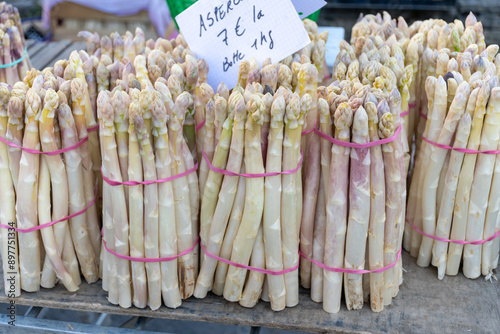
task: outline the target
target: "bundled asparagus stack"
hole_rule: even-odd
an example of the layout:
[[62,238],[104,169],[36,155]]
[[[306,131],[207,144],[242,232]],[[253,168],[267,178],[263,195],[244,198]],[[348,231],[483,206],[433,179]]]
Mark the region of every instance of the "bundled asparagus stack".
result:
[[[418,114],[427,115],[427,110],[428,102],[426,98],[425,83],[428,76],[438,76],[450,71],[463,70],[466,77],[471,74],[472,59],[467,58],[457,59],[458,53],[462,53],[472,44],[476,44],[480,54],[486,48],[483,30],[482,23],[477,21],[476,17],[471,12],[464,22],[455,19],[453,23],[448,23],[442,20],[437,19],[433,19],[422,21],[417,21],[409,27],[413,39],[419,42],[419,69],[415,77],[415,82],[417,86],[415,108],[411,113],[412,117],[410,123],[414,127],[415,135],[415,141],[418,152],[420,147],[422,135],[425,129],[425,117],[422,117]],[[441,63],[443,63],[452,58],[457,61],[450,64],[451,69],[437,67],[438,57]]]
[[0,2],[0,43],[1,47],[0,66],[0,82],[5,82],[12,85],[23,79],[27,72],[31,67],[25,45],[25,41],[21,24],[19,13],[17,8],[4,2]]
[[[102,173],[105,180],[103,196],[103,223],[107,252],[102,254],[103,268],[103,288],[108,291],[110,302],[124,307],[159,308],[163,302],[169,307],[175,308],[181,305],[181,300],[192,296],[199,266],[198,244],[199,186],[203,186],[208,173],[197,175],[197,142],[203,143],[203,138],[197,141],[205,115],[214,117],[213,89],[206,83],[207,66],[205,61],[196,59],[181,36],[171,41],[161,39],[145,42],[141,30],[137,29],[135,38],[128,32],[122,37],[115,33],[109,37],[85,32],[91,54],[88,58],[88,76],[95,76],[99,95],[96,102],[100,120],[100,129],[103,160]],[[207,126],[208,135],[214,137],[214,127]]]
[[[463,52],[448,60],[447,53],[439,53],[436,64],[436,76],[429,76],[426,81],[428,108],[427,118],[411,184],[407,219],[417,229],[410,229],[405,236],[405,247],[417,260],[417,264],[424,267],[432,264],[438,268],[438,278],[442,279],[446,275],[456,275],[463,259],[463,274],[469,278],[477,278],[482,274],[490,278],[498,264],[499,238],[488,241],[500,230],[498,222],[499,198],[498,183],[498,163],[500,96],[498,70],[500,63],[497,45],[483,46],[472,44]],[[469,16],[466,26],[472,27]]]
[[[76,53],[66,67],[77,76],[71,82],[56,77],[50,68],[42,72],[32,69],[22,82],[15,83],[13,87],[1,85],[2,107],[0,133],[0,153],[2,185],[0,192],[2,235],[2,256],[4,272],[15,272],[20,274],[16,294],[20,295],[20,289],[31,292],[38,290],[42,287],[52,288],[59,279],[69,291],[76,291],[81,281],[80,272],[89,284],[99,279],[98,257],[100,253],[100,219],[95,204],[97,196],[96,181],[92,172],[93,164],[89,154],[97,148],[92,146],[92,141],[87,142],[93,118],[91,106],[87,103],[88,91],[84,80],[77,77],[83,73],[81,60]],[[19,233],[5,230],[6,226],[19,229]]]
[[[195,291],[195,297],[202,298],[211,290],[231,301],[237,301],[245,307],[253,307],[261,296],[263,300],[271,301],[272,310],[281,310],[298,304],[298,246],[303,203],[309,203],[302,195],[301,161],[315,165],[305,156],[310,153],[314,160],[314,150],[318,143],[312,135],[305,138],[301,136],[301,130],[313,129],[317,116],[317,98],[316,87],[323,77],[326,33],[319,34],[317,24],[305,19],[304,24],[311,38],[311,44],[277,64],[272,64],[270,59],[264,61],[261,68],[254,59],[241,61],[238,82],[226,104],[229,93],[224,85],[219,86],[213,103],[214,115],[206,114],[205,158],[201,163],[200,180],[205,180],[200,189],[203,194],[200,231],[201,241],[209,254],[202,257],[202,264]],[[222,141],[225,128],[229,131],[229,137]],[[257,145],[261,152],[260,157],[254,156]],[[245,280],[246,269],[251,269]],[[304,180],[304,186],[308,188],[308,182]]]

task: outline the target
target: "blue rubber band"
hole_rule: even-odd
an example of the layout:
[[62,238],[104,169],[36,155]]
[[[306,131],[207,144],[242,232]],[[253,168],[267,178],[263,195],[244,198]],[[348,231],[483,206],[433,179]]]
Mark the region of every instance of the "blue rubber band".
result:
[[26,46],[24,52],[23,56],[16,60],[8,64],[6,64],[0,65],[0,69],[3,68],[11,67],[15,65],[16,65],[24,60],[27,54],[27,49]]

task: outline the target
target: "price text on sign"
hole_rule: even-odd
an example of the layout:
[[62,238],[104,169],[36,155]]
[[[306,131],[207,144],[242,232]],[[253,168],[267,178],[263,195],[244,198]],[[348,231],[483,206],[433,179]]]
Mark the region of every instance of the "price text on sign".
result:
[[177,22],[189,46],[197,56],[206,60],[209,64],[208,83],[215,88],[223,81],[231,88],[237,84],[237,80],[239,64],[242,60],[250,60],[253,56],[261,64],[266,58],[270,58],[274,62],[278,62],[309,44],[310,40],[306,31],[291,1],[287,0],[200,0],[176,17]]

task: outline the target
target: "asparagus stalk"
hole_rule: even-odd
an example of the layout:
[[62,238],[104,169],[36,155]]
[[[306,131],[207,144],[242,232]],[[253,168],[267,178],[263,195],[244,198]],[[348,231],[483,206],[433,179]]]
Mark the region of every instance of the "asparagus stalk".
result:
[[[457,151],[451,151],[449,166],[447,170],[445,183],[436,228],[436,236],[442,238],[449,238],[452,221],[453,210],[455,203],[458,179],[465,153]],[[446,270],[446,263],[448,247],[448,243],[441,241],[435,241],[432,252],[433,259],[438,269],[438,278],[443,280]],[[470,114],[466,112],[461,118],[456,133],[453,148],[466,148],[471,128],[471,118]]]
[[[159,258],[159,244],[158,195],[158,189],[157,184],[153,184],[145,185],[144,190],[144,246],[146,258]],[[145,121],[141,116],[140,112],[137,112],[137,107],[130,107],[131,114],[131,118],[134,124],[135,131],[141,148],[140,152],[142,159],[143,175],[145,181],[151,181],[157,179],[154,154]],[[158,309],[161,305],[161,274],[159,262],[148,262],[146,265],[148,293],[148,304],[152,310]],[[131,103],[137,105],[137,100]]]
[[[231,256],[231,261],[239,264],[248,265],[253,245],[258,233],[259,226],[262,218],[264,203],[264,181],[260,178],[246,178],[246,188],[245,205],[239,229],[234,241]],[[265,107],[261,98],[257,95],[253,95],[247,106],[248,116],[245,128],[245,155],[246,169],[248,173],[263,173],[264,170],[260,142],[262,119],[261,115]],[[240,301],[246,274],[246,269],[231,266],[228,271],[224,291],[224,299],[231,301]]]
[[[263,289],[265,274],[255,271],[251,271],[248,276],[239,304],[244,307],[250,308],[254,307],[257,303],[259,299]],[[251,266],[257,268],[263,268],[265,265],[264,242],[263,241],[263,229],[261,224],[259,228],[258,232],[253,248],[250,263]]]
[[[341,268],[344,263],[344,255],[345,235],[347,223],[348,184],[350,148],[341,146],[333,145],[331,151],[331,159],[329,177],[328,193],[326,212],[327,216],[326,225],[325,239],[324,262],[326,266]],[[324,275],[323,286],[323,309],[329,313],[337,313],[340,309],[343,273],[328,271],[323,271]],[[341,103],[337,108],[334,115],[335,133],[335,139],[347,142],[350,140],[350,127],[352,122],[353,116],[350,106],[346,103]]]
[[[14,96],[3,105],[8,105],[7,111],[8,121],[5,138],[20,147],[22,146],[24,123],[22,119],[24,110],[23,101],[18,97]],[[13,147],[8,147],[8,157],[9,167],[14,187],[17,192],[17,186],[19,178],[20,161],[22,153],[21,149]]]
[[[276,271],[283,270],[283,259],[281,241],[281,203],[275,203],[275,198],[281,198],[281,175],[271,176],[265,178],[265,198],[263,218],[263,231],[265,251],[265,261],[267,269]],[[281,172],[283,144],[283,118],[286,107],[286,103],[283,96],[278,96],[274,101],[271,108],[271,119],[266,164],[266,173]],[[286,294],[284,276],[267,275],[267,280],[269,288],[269,297],[271,304],[271,308],[275,311],[279,311],[284,309],[286,305]]]
[[[371,195],[370,204],[370,217],[368,235],[368,243],[369,265],[370,270],[374,270],[382,268],[384,264],[384,230],[386,222],[385,205],[385,187],[384,164],[381,146],[372,146],[370,150],[371,165],[370,166]],[[384,283],[384,273],[370,273],[370,291],[371,309],[375,312],[381,312],[384,307],[383,301]],[[372,142],[379,140],[377,106],[372,102],[366,102],[365,107],[369,120],[369,135]]]
[[[127,180],[142,182],[144,178],[139,140],[138,140],[134,124],[134,118],[136,114],[140,113],[139,105],[136,101],[124,110],[115,108],[115,125],[117,120],[117,114],[124,111],[123,118],[120,117],[120,131],[126,123],[129,123],[128,131],[127,135],[117,133],[117,139],[119,155],[120,158],[120,145],[125,145],[124,140],[127,139],[126,147],[126,151]],[[135,186],[131,186],[128,191],[130,226],[130,252],[131,256],[141,258],[145,256],[144,237],[144,192],[143,185],[140,184]],[[144,263],[138,261],[131,263],[133,294],[133,305],[142,309],[148,305],[148,282]],[[122,164],[120,164],[121,171],[123,169]]]
[[[282,183],[281,212],[282,219],[281,222],[283,261],[284,268],[290,268],[296,265],[299,261],[298,254],[300,223],[300,215],[297,215],[296,209],[302,202],[297,190],[297,185],[302,182],[296,173],[282,175]],[[298,95],[294,95],[290,100],[285,113],[285,125],[283,145],[283,170],[291,170],[296,168],[300,160],[300,138],[305,115],[305,109],[311,105],[311,95],[305,94],[300,100]],[[298,270],[285,274],[286,302],[286,306],[292,307],[298,304]]]
[[[453,222],[450,239],[455,240],[465,240],[466,235],[467,215],[470,199],[470,192],[473,181],[474,172],[476,164],[477,155],[471,154],[465,156],[460,173],[453,215]],[[475,150],[479,149],[481,133],[483,126],[483,120],[487,103],[490,95],[490,85],[486,82],[480,89],[478,95],[472,121],[472,125],[467,147],[469,149]],[[449,245],[446,269],[446,274],[452,276],[457,275],[462,255],[463,245],[453,243]]]
[[[85,83],[78,78],[74,78],[71,83],[71,87],[73,103],[73,115],[78,134],[79,139],[82,140],[88,136],[90,142],[90,137],[92,133],[87,132],[88,125],[86,121],[85,105],[83,103],[85,96]],[[92,143],[86,142],[79,147],[82,161],[83,174],[84,202],[88,205],[94,200],[95,194],[95,180],[93,172],[94,161],[92,158]],[[93,252],[90,256],[97,256],[100,252],[101,241],[99,221],[97,213],[97,207],[93,204],[86,212],[86,217],[87,221],[86,226],[88,233],[85,238],[90,240],[92,246]],[[93,269],[88,266],[88,272],[83,271],[84,275],[88,275],[89,282],[93,282]],[[79,252],[78,247],[75,251]]]
[[[16,211],[18,227],[24,229],[38,225],[37,200],[37,196],[31,196],[38,192],[39,155],[30,153],[23,151],[20,162],[19,173],[19,181],[16,193]],[[19,234],[19,262],[21,278],[21,288],[26,291],[31,292],[39,291],[40,285],[40,241],[38,232]],[[22,146],[29,149],[39,149],[40,144],[39,140],[38,125],[39,113],[42,107],[40,98],[34,90],[30,89],[27,94],[26,101],[25,134],[24,134]]]
[[[102,141],[103,155],[103,173],[115,181],[122,182],[121,173],[119,167],[119,160],[116,147],[117,147],[114,134],[114,112],[108,98],[106,102],[106,92],[101,92],[98,97],[98,114],[100,117],[100,137]],[[122,185],[111,187],[111,202],[113,209],[114,224],[115,250],[118,254],[129,256],[129,229],[127,212],[122,209],[126,207],[125,193]],[[120,291],[119,298],[119,305],[124,308],[130,307],[132,303],[130,280],[130,271],[128,261],[116,257],[118,286]]]
[[[50,261],[51,265],[57,276],[69,291],[73,292],[78,290],[78,285],[73,280],[70,274],[66,269],[63,263],[60,253],[57,248],[56,240],[52,228],[48,227],[41,230],[42,238],[47,257]],[[45,159],[42,159],[40,163],[39,185],[38,200],[38,205],[39,223],[43,224],[51,222],[51,216],[50,211],[51,207],[50,202],[50,172]]]
[[[240,177],[239,180],[235,199],[226,231],[220,253],[220,258],[229,259],[231,255],[233,242],[237,234],[243,213],[246,193],[246,178]],[[217,272],[216,270],[212,291],[215,295],[221,295],[223,294],[227,273],[229,266],[227,263],[219,261],[217,265]],[[244,162],[243,163],[240,173],[245,173]]]
[[[2,228],[0,232],[2,249],[2,261],[3,265],[5,294],[8,295],[9,293],[16,297],[20,296],[19,256],[18,237],[15,232]],[[7,145],[0,141],[0,178],[2,186],[0,190],[0,220],[3,224],[7,224],[13,227],[17,227],[14,184],[9,167],[9,163],[8,149]],[[8,121],[6,106],[11,94],[5,86],[0,86],[0,98],[2,103],[0,107],[0,137],[5,137]],[[14,289],[11,292],[11,284],[7,280],[11,275],[14,279],[13,284]],[[4,273],[13,273],[8,275]]]
[[[160,253],[160,257],[176,256],[177,250],[176,215],[171,213],[175,211],[173,188],[171,182],[163,182],[158,185],[159,199],[159,221]],[[155,99],[152,110],[153,124],[155,127],[155,150],[157,178],[167,178],[171,176],[171,168],[172,158],[169,152],[169,142],[167,126],[167,112],[165,106],[159,99]],[[164,302],[168,307],[175,308],[181,305],[181,298],[179,288],[177,268],[177,259],[170,261],[161,263],[162,285],[162,294]]]
[[[426,168],[422,192],[426,195],[422,202],[422,221],[425,233],[435,234],[436,220],[436,200],[437,190],[440,174],[448,151],[431,145],[429,145],[430,157],[430,161]],[[460,87],[447,115],[437,140],[438,144],[450,145],[457,126],[458,122],[465,111],[467,98],[470,92],[470,87],[468,83],[463,82]],[[420,246],[419,255],[420,263],[429,263],[431,258],[431,253],[434,239],[424,238]],[[446,113],[446,109],[439,111]],[[436,97],[436,106],[439,101]],[[434,116],[430,121],[434,121]],[[433,112],[433,116],[437,114]]]
[[[368,148],[351,150],[350,178],[349,193],[349,213],[346,237],[345,266],[346,269],[364,269],[366,244],[370,214],[370,151]],[[345,292],[347,309],[361,309],[363,305],[363,292],[362,275],[358,274],[345,274]],[[369,142],[368,123],[368,117],[364,108],[360,106],[354,115],[352,134],[352,142],[360,144],[365,144]]]
[[[187,179],[185,176],[176,179],[172,181],[174,193],[175,215],[177,233],[178,247],[177,251],[180,253],[190,248],[193,242],[191,215],[191,207],[189,197],[189,191]],[[182,157],[182,124],[189,101],[189,93],[185,92],[178,97],[172,110],[173,114],[169,122],[169,129],[170,151],[173,160],[171,168],[173,176],[185,172],[185,168],[184,161]],[[180,285],[179,285],[181,297],[185,299],[193,294],[194,286],[194,269],[193,254],[190,253],[183,256],[178,259]]]
[[[213,156],[215,147],[214,142],[215,131],[214,122],[215,103],[212,98],[206,105],[205,122],[205,135],[203,138],[203,150],[207,157],[209,161],[212,161]],[[199,185],[200,193],[203,194],[206,182],[208,177],[209,169],[206,159],[201,159],[200,164],[200,168]]]
[[[323,173],[321,173],[316,212],[315,219],[313,253],[313,259],[319,262],[323,262],[324,254],[326,219],[326,202],[325,189],[323,179]],[[311,299],[318,303],[323,301],[323,269],[316,265],[312,265],[311,278]]]
[[[386,219],[384,241],[384,266],[388,266],[396,261],[399,233],[396,227],[401,224],[400,220],[403,218],[400,213],[401,209],[401,202],[402,190],[400,160],[403,157],[397,157],[398,150],[397,146],[399,143],[397,140],[390,143],[382,145],[382,152],[384,160],[384,165],[386,197],[385,205]],[[382,138],[388,138],[394,135],[396,128],[396,124],[393,115],[387,112],[387,105],[384,99],[377,108],[380,116],[379,127],[379,136]],[[394,286],[400,283],[395,280],[395,270],[392,268],[384,272],[384,280],[383,305],[390,305],[392,301]]]
[[[492,181],[485,221],[483,239],[489,238],[500,230],[497,217],[500,210],[500,189],[499,191],[500,183],[500,155],[496,155],[495,168]],[[484,278],[490,280],[494,275],[493,271],[498,265],[498,255],[499,251],[498,244],[498,237],[495,239],[484,243],[482,247],[482,257],[481,262],[482,274],[486,277]]]
[[[470,192],[470,199],[468,211],[466,234],[466,241],[472,241],[480,240],[483,236],[485,220],[495,163],[495,156],[490,154],[479,154],[477,158],[473,181]],[[500,139],[500,134],[499,130],[500,122],[500,87],[494,87],[491,92],[482,131],[479,149],[482,151],[495,150],[498,146]],[[481,274],[481,257],[482,245],[478,245],[466,244],[464,248],[463,265],[463,272],[465,277],[470,278],[478,278]]]

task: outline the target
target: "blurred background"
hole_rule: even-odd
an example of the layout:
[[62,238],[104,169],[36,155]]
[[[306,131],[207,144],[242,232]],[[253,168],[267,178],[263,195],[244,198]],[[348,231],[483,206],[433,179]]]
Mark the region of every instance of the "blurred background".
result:
[[[146,38],[158,36],[172,37],[176,34],[175,25],[169,15],[168,7],[165,0],[120,1],[116,0],[8,0],[18,8],[24,21],[26,35],[32,39],[49,40],[77,39],[76,34],[81,30],[97,31],[101,34],[108,34],[113,31],[134,30],[136,26],[140,26],[146,33]],[[328,4],[322,9],[318,21],[319,26],[328,26],[343,27],[345,31],[345,39],[349,40],[352,26],[361,14],[376,13],[384,10],[389,12],[392,17],[403,16],[409,24],[416,20],[438,17],[448,21],[458,18],[464,20],[469,11],[473,11],[478,20],[482,21],[487,43],[495,43],[500,44],[500,0],[494,0],[341,0],[327,0]]]

